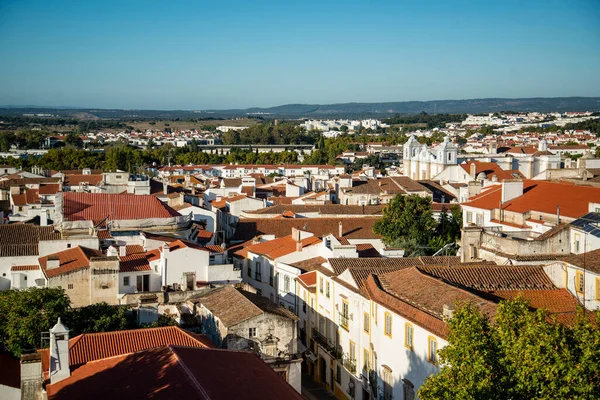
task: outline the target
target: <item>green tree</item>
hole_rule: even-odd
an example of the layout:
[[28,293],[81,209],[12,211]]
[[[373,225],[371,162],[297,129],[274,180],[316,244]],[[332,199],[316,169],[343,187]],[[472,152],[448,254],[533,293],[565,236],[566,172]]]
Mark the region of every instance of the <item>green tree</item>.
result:
[[83,148],[83,141],[79,135],[73,133],[69,133],[71,134],[68,134],[65,140],[66,144],[76,148]]
[[374,233],[381,235],[385,243],[390,246],[395,246],[399,243],[403,243],[411,242],[418,246],[426,246],[435,232],[437,224],[435,219],[433,218],[430,198],[424,198],[417,195],[398,195],[384,208],[382,218],[376,222],[373,228]]
[[65,317],[69,309],[70,300],[62,288],[31,288],[26,290],[9,290],[0,292],[0,340],[4,349],[18,357],[25,351],[35,350],[40,347],[42,332],[47,332],[56,322],[59,317]]
[[97,332],[104,332],[120,330],[130,328],[134,328],[135,324],[127,306],[114,306],[104,302],[94,304],[84,307],[72,310],[64,320],[67,327],[71,330],[72,336],[84,333]]
[[584,399],[600,398],[600,375],[597,371],[597,366],[600,361],[600,316],[597,312],[594,318],[585,317],[581,309],[572,325],[559,323],[542,310],[532,312],[527,302],[519,298],[513,301],[504,301],[499,304],[493,323],[474,306],[469,304],[457,305],[453,317],[448,320],[448,345],[439,351],[440,372],[427,378],[418,395],[422,400],[439,399]]

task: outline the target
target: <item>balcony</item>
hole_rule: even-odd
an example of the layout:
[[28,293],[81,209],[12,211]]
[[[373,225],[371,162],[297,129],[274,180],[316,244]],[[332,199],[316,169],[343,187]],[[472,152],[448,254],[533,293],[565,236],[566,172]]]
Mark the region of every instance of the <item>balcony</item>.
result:
[[318,331],[318,329],[314,328],[313,327],[312,333],[312,337],[315,341],[317,343],[324,348],[328,349],[329,345],[327,338]]
[[341,313],[339,315],[339,319],[340,327],[341,327],[347,331],[349,331],[349,318],[348,316]]
[[356,373],[356,359],[352,359],[348,357],[350,356],[344,355],[343,358],[343,364],[345,368],[349,371],[354,374]]

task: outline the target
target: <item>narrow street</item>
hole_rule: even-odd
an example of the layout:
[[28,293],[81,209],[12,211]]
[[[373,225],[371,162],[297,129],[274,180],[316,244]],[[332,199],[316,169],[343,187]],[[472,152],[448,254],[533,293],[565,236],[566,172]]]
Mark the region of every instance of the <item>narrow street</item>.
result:
[[305,398],[309,400],[313,400],[334,399],[335,397],[331,393],[326,390],[325,386],[320,384],[316,382],[308,375],[303,373],[302,378],[302,394]]

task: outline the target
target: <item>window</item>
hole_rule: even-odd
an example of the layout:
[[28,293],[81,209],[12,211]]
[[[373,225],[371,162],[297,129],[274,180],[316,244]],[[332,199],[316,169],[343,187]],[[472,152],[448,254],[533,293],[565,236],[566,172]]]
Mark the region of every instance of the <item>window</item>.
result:
[[369,333],[370,327],[370,322],[369,315],[368,313],[364,313],[364,319],[363,317],[364,322],[363,325],[364,332]]
[[574,243],[575,253],[578,254],[580,250],[580,235],[576,233],[574,235]]
[[18,212],[22,212],[23,211],[23,207],[22,206],[18,206]]
[[122,176],[120,175],[116,175],[115,178],[118,179],[122,179]]
[[600,278],[596,278],[595,286],[596,290],[596,300],[599,300],[600,302]]
[[256,328],[249,328],[249,336],[250,338],[255,337],[257,336],[256,332]]
[[341,327],[347,330],[348,330],[349,323],[348,325],[349,317],[349,304],[347,300],[342,300],[342,311],[340,317],[340,323]]
[[339,363],[337,363],[336,372],[336,382],[339,384],[341,384],[341,375],[342,377],[341,368],[341,364]]
[[403,394],[404,400],[413,400],[415,399],[414,386],[411,382],[405,379],[403,379]]
[[67,248],[71,248],[71,244],[69,242],[67,245]]
[[385,335],[391,338],[392,336],[392,316],[389,312],[385,312],[384,314],[385,318],[385,322],[384,333]]
[[255,280],[260,281],[261,281],[261,266],[259,262],[256,262],[255,265],[256,270],[255,271]]
[[270,286],[274,287],[274,269],[273,265],[270,265],[270,269],[269,280]]
[[583,272],[577,270],[576,275],[575,288],[577,293],[582,293],[584,292],[585,282],[585,277]]
[[386,400],[392,400],[393,392],[393,381],[392,372],[390,368],[385,366],[383,368],[382,378],[383,382],[383,399]]
[[287,275],[285,275],[284,280],[284,291],[286,292],[290,292],[290,277]]
[[124,276],[123,279],[123,285],[125,286],[129,286],[130,284],[130,277],[128,276]]
[[476,214],[476,225],[481,226],[483,225],[483,214],[478,214],[480,213]]
[[363,349],[363,369],[367,371],[371,370],[370,369],[370,353],[368,349]]
[[349,345],[349,357],[351,362],[354,362],[356,358],[356,347],[354,342],[350,340]]
[[469,211],[467,213],[467,223],[471,223],[473,218],[472,217],[472,213],[473,212]]
[[251,264],[249,264],[247,270],[247,275],[248,277],[252,277],[252,273]]
[[438,345],[437,340],[433,337],[429,336],[431,337],[428,337],[428,361],[432,363],[437,365],[437,351]]
[[413,325],[409,323],[405,323],[405,347],[406,347],[412,350],[413,348],[413,337],[414,329]]
[[320,277],[320,293],[323,294],[324,292],[324,281],[322,277]]
[[330,298],[330,283],[328,280],[326,283],[326,297],[329,298]]
[[73,284],[68,284],[68,289],[73,289]]

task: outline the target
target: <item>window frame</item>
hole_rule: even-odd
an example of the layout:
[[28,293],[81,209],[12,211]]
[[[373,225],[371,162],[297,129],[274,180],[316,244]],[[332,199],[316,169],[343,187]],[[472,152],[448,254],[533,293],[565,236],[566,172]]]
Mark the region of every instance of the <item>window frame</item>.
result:
[[257,328],[255,327],[250,327],[249,330],[249,338],[257,337]]
[[[392,315],[390,312],[386,311],[384,313],[384,335],[390,338],[392,338],[393,331],[392,326],[393,322]],[[388,330],[388,325],[387,321],[389,316],[389,333]]]
[[130,276],[124,276],[123,279],[123,286],[127,286],[126,287],[130,286]]
[[318,278],[320,279],[319,281],[320,285],[318,286],[320,286],[320,290],[319,290],[322,295],[324,292],[324,281],[323,277]]
[[576,271],[575,288],[576,293],[583,294],[585,291],[585,273],[582,271]]
[[254,280],[261,282],[262,282],[262,279],[261,263],[257,261],[255,263],[255,267],[256,267]]
[[[412,351],[414,351],[414,327],[411,323],[407,322],[405,324],[405,338],[404,343],[405,347],[411,350]],[[409,329],[411,333],[410,337],[411,339],[409,344],[408,340],[409,334],[408,336]]]
[[[340,321],[340,326],[344,329],[348,331],[349,331],[349,314],[350,316],[349,309],[349,304],[348,300],[344,299],[342,299],[342,309],[340,315],[341,316]],[[346,324],[344,326],[344,319]]]
[[327,298],[330,298],[330,282],[328,281],[326,281],[326,292],[325,294]]
[[[437,366],[438,364],[438,357],[437,353],[438,349],[438,342],[436,338],[432,336],[428,336],[428,339],[427,344],[428,342],[427,358],[428,362],[432,364]],[[432,343],[435,343],[435,351],[433,355],[436,358],[432,358],[432,352],[431,353],[432,347]]]
[[369,313],[365,312],[363,314],[363,331],[366,333],[370,333],[370,317]]
[[600,301],[600,278],[597,277],[595,280],[595,292],[596,298],[594,298],[598,301]]

